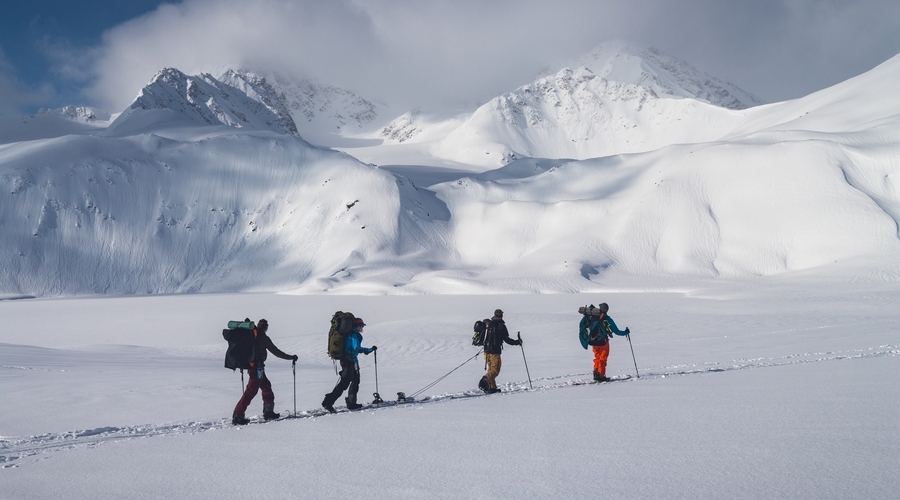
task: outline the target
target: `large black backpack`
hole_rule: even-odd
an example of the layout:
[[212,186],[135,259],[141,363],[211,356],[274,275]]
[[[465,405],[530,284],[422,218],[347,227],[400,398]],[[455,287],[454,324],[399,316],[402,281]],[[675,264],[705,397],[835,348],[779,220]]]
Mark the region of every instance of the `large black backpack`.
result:
[[247,318],[243,322],[235,321],[229,321],[228,328],[223,330],[223,337],[228,343],[228,347],[226,351],[224,366],[229,369],[236,370],[236,369],[247,370],[251,368],[250,363],[256,360],[258,352],[258,345],[253,332],[255,328],[255,324]]
[[484,346],[487,342],[492,342],[495,335],[495,325],[492,319],[485,319],[474,322],[474,332],[472,340],[472,345],[477,346]]
[[490,319],[485,319],[476,321],[474,325],[474,331],[472,339],[472,346],[483,346],[484,344],[488,326],[491,322]]

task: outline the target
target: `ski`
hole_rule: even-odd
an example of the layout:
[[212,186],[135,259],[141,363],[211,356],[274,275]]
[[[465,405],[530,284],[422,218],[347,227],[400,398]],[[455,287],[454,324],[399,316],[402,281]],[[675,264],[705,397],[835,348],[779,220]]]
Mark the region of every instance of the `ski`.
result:
[[592,379],[572,379],[568,381],[567,385],[573,386],[580,385],[584,385],[595,384],[599,385],[608,383],[626,381],[631,379],[633,377],[630,375],[621,375],[612,377],[605,381],[596,381]]

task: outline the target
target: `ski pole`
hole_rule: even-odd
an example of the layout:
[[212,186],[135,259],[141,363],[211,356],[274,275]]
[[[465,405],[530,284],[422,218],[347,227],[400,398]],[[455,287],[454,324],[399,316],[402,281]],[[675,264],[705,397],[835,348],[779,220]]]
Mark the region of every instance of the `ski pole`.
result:
[[634,364],[636,370],[637,378],[640,378],[637,366],[632,343],[630,337],[630,332],[626,334],[627,339],[628,337],[629,344],[631,348]]
[[372,402],[374,404],[384,403],[379,393],[378,384],[377,358],[377,349],[373,349],[374,356],[375,372],[376,390],[373,394],[374,398]]
[[293,375],[294,393],[293,395],[294,399],[294,409],[293,416],[296,416],[297,411],[296,408],[296,360],[292,360],[292,369]]
[[245,391],[244,380],[244,373],[242,368],[240,371],[241,375],[242,393]]
[[520,343],[520,348],[522,349],[523,359],[524,363],[525,361],[526,372],[528,376],[529,384],[530,389],[533,389],[532,383],[529,370],[528,369],[527,360],[525,356],[524,349],[521,337],[520,332],[517,332],[518,339]]

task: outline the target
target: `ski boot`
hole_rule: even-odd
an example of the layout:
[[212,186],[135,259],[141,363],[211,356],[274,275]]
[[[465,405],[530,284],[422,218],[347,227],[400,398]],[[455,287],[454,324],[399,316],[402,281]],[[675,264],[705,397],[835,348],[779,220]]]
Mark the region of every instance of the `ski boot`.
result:
[[246,425],[250,423],[249,419],[243,417],[233,416],[232,421],[232,425]]
[[349,396],[345,398],[346,405],[349,411],[361,409],[363,405],[356,403],[356,394]]
[[280,418],[280,414],[274,412],[274,403],[268,403],[264,404],[263,413],[264,420],[268,421]]
[[328,403],[327,399],[322,401],[322,407],[330,413],[336,413],[336,409],[334,407],[332,403]]

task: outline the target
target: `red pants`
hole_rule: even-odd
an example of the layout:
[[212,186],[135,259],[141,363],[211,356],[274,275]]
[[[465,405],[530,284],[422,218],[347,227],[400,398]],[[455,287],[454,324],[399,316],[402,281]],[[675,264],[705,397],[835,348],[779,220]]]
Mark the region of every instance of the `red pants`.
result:
[[264,371],[264,367],[258,368],[250,368],[248,371],[249,377],[249,381],[243,394],[236,406],[234,410],[233,417],[244,418],[246,410],[257,393],[261,388],[264,408],[268,402],[268,404],[274,405],[274,395],[271,384]]
[[609,342],[608,341],[602,346],[591,346],[594,354],[594,371],[597,371],[601,377],[605,377],[606,368],[610,350]]

